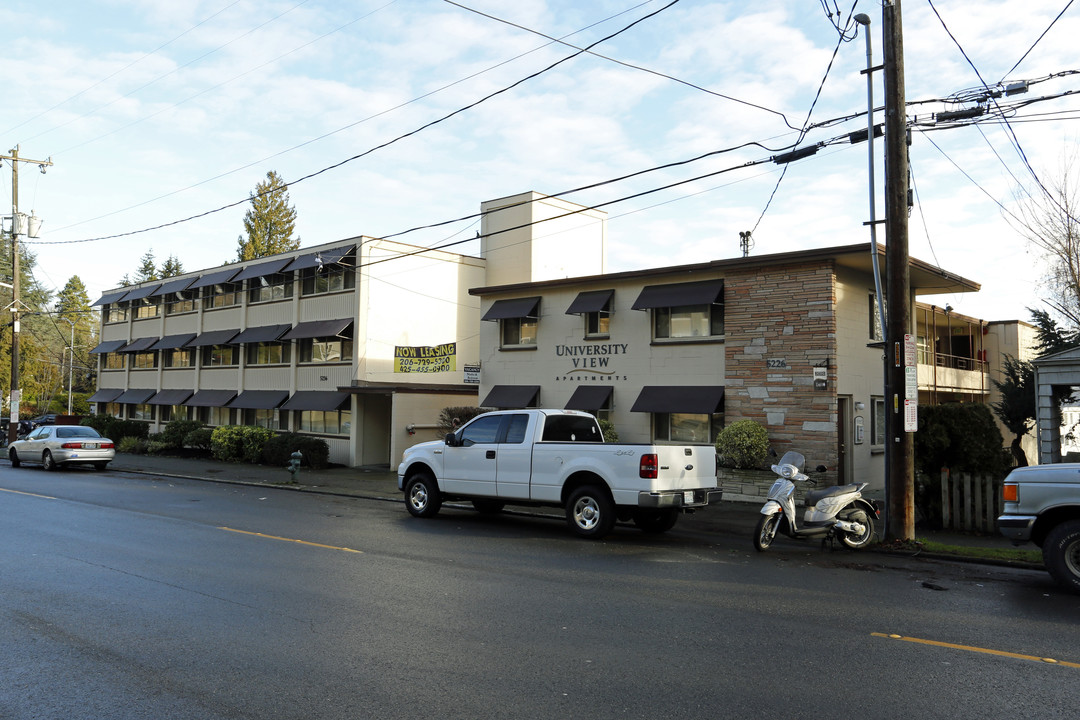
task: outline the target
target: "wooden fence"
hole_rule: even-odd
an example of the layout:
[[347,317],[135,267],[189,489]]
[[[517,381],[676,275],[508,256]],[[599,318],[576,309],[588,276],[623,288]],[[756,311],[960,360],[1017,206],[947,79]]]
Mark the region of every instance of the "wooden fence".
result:
[[996,533],[996,519],[1002,512],[1002,490],[1003,478],[986,475],[976,475],[969,473],[953,473],[944,468],[941,472],[941,515],[942,527],[948,529],[989,533]]

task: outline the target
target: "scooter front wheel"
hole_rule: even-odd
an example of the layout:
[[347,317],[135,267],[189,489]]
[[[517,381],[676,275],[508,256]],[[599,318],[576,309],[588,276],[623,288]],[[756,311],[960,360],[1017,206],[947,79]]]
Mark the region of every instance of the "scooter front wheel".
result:
[[761,515],[758,520],[755,530],[754,539],[754,546],[760,553],[766,550],[771,546],[772,542],[776,535],[779,523],[780,514],[774,514],[772,515]]

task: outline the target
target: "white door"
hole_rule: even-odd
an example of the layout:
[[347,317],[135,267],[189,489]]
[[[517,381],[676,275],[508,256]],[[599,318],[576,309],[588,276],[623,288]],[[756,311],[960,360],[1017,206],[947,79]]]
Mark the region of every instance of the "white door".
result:
[[443,478],[439,485],[444,492],[470,494],[494,497],[496,493],[496,481],[498,438],[504,415],[478,417],[459,430],[460,446],[446,446],[443,451]]

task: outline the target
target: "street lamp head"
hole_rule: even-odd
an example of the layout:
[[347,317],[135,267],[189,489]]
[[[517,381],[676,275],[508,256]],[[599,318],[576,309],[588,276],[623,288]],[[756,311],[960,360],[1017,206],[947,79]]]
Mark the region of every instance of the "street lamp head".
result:
[[869,26],[871,22],[869,16],[863,13],[859,13],[854,16],[853,20],[859,24],[865,26]]

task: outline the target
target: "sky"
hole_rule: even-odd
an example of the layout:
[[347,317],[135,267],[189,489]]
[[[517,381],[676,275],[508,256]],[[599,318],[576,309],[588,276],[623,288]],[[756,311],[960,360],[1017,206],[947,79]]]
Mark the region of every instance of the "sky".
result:
[[[398,240],[478,255],[479,203],[531,190],[550,195],[601,183],[564,198],[608,212],[608,270],[621,271],[738,257],[740,232],[752,231],[754,255],[869,242],[868,144],[834,141],[866,126],[866,37],[849,23],[852,12],[868,14],[875,65],[882,63],[881,2],[656,0],[465,0],[459,5],[441,0],[51,0],[7,0],[0,8],[6,43],[0,61],[5,96],[0,117],[0,152],[18,146],[20,157],[53,162],[43,175],[34,164],[19,164],[19,210],[42,218],[42,234],[23,246],[36,256],[35,278],[55,290],[78,274],[92,301],[135,271],[148,250],[159,263],[174,255],[189,272],[234,261],[250,194],[271,169],[289,182],[302,248],[366,234]],[[981,292],[919,298],[983,320],[1029,319],[1028,307],[1043,307],[1045,261],[1016,228],[1017,198],[1059,181],[1078,140],[1078,99],[1080,75],[1051,76],[1080,68],[1073,38],[1080,36],[1080,8],[1065,0],[910,0],[902,5],[907,115],[917,123],[909,153],[917,200],[910,215],[910,255],[981,284]],[[1000,120],[975,125],[935,120],[935,113],[974,107],[963,95],[1021,80],[1033,81],[1027,94],[1000,98],[1004,107],[1035,100]],[[875,143],[877,218],[884,218],[884,143]],[[793,147],[826,142],[815,155],[783,166],[770,160]],[[11,196],[11,163],[0,168],[0,200]],[[874,74],[875,105],[883,104],[881,72]],[[467,217],[426,231],[407,230]]]

